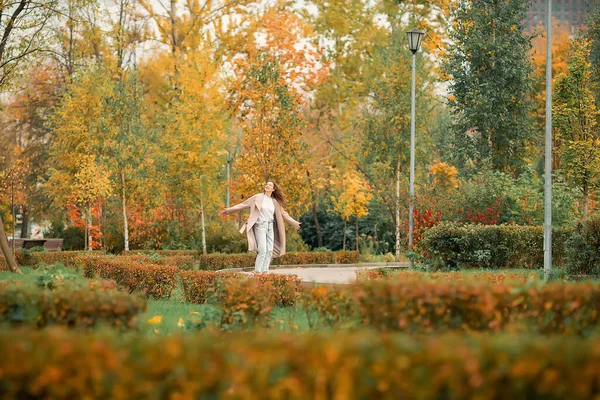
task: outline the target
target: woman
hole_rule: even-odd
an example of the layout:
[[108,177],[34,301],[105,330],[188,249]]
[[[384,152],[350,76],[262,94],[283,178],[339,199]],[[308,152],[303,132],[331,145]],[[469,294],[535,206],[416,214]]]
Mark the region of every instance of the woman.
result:
[[296,230],[300,230],[300,223],[292,218],[283,208],[285,204],[285,195],[279,186],[272,182],[267,182],[263,193],[256,194],[242,203],[223,210],[219,215],[224,216],[239,211],[250,208],[250,216],[239,232],[247,231],[248,245],[248,251],[258,251],[255,263],[255,272],[262,273],[268,273],[271,258],[283,256],[285,252],[286,240],[284,220],[291,224]]

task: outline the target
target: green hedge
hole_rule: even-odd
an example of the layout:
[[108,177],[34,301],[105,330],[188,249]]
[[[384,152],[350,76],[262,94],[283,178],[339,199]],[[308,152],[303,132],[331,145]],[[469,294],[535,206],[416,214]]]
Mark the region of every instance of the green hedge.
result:
[[136,325],[137,315],[146,310],[146,302],[141,298],[114,290],[114,286],[107,282],[89,282],[89,287],[70,288],[61,286],[53,290],[41,289],[20,284],[6,283],[0,286],[0,321],[13,324],[26,324],[35,325],[39,327],[58,324],[73,327],[92,327],[102,323],[123,328],[131,328]]
[[572,235],[566,242],[566,272],[572,275],[590,275],[600,277],[600,215],[583,221],[578,223]]
[[[537,269],[543,267],[543,227],[535,226],[500,225],[459,225],[451,223],[441,223],[427,230],[415,250],[419,257],[419,263],[435,269],[446,267],[454,268],[458,267],[502,269],[509,268],[524,268]],[[553,260],[555,264],[561,264],[565,256],[565,243],[572,233],[572,229],[564,228],[553,228]]]
[[20,250],[16,252],[16,260],[19,265],[26,265],[34,267],[42,263],[48,265],[59,263],[61,263],[68,268],[77,268],[83,265],[83,260],[85,259],[110,256],[103,252],[99,251],[70,251],[48,252],[40,252],[24,250]]
[[[317,264],[350,264],[359,262],[360,252],[352,251],[339,251],[337,252],[306,252],[288,253],[282,257],[273,259],[271,266],[286,265]],[[242,254],[216,254],[200,255],[200,270],[219,270],[229,268],[246,268],[254,266],[256,255],[253,253],[246,253]]]
[[97,333],[81,334],[62,329],[43,330],[0,330],[0,377],[0,398],[101,399],[218,399],[400,399],[518,399],[579,400],[597,398],[600,394],[600,338],[518,336],[462,336],[448,335],[413,338],[404,336],[366,332],[303,335],[273,332],[250,336],[247,332],[167,336],[161,339],[128,335],[123,337]]

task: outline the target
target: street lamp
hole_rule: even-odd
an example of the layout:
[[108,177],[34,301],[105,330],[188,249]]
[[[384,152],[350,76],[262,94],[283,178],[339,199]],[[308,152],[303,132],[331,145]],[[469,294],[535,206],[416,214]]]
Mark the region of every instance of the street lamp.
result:
[[[410,151],[410,189],[409,212],[409,248],[411,252],[413,249],[413,233],[414,223],[413,219],[414,205],[414,181],[415,159],[415,97],[416,75],[416,53],[419,49],[425,34],[414,27],[412,30],[407,32],[407,36],[409,49],[412,53],[412,77],[411,100],[411,128]],[[411,257],[409,261],[411,270],[413,267],[413,258]]]
[[546,62],[546,97],[545,144],[545,171],[544,194],[544,243],[543,247],[544,253],[544,273],[546,280],[550,277],[552,266],[552,0],[547,0],[546,27],[547,31]]

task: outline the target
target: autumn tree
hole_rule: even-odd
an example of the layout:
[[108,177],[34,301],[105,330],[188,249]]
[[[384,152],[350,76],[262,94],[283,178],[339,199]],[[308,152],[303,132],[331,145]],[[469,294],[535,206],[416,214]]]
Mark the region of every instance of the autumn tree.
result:
[[[20,66],[38,52],[44,49],[43,33],[46,26],[55,13],[56,1],[36,2],[29,0],[21,0],[13,2],[0,2],[0,38],[0,93],[4,92],[7,85],[18,71]],[[1,216],[0,217],[0,246],[11,271],[20,272],[12,255],[9,250]]]
[[358,223],[359,219],[366,216],[369,212],[368,205],[373,196],[367,183],[358,171],[349,171],[341,175],[333,173],[334,180],[330,183],[335,188],[334,195],[330,197],[334,207],[334,211],[341,217],[344,222],[344,227],[343,250],[346,250],[346,225],[353,217],[356,223],[355,228],[355,250],[359,251],[359,242]]
[[110,53],[106,35],[102,27],[105,23],[101,5],[97,0],[65,0],[58,3],[57,7],[60,18],[56,18],[49,30],[48,42],[53,50],[48,54],[54,65],[60,70],[60,74],[66,83],[73,83],[73,78],[78,69],[92,63],[99,65]]
[[[532,39],[532,63],[534,68],[533,75],[533,90],[532,94],[533,110],[533,127],[536,133],[534,137],[538,140],[532,140],[532,148],[528,149],[526,157],[531,158],[535,156],[539,157],[543,157],[543,143],[546,115],[545,116],[546,106],[545,102],[546,98],[545,73],[546,75],[546,35],[543,30],[542,33]],[[553,20],[552,37],[552,72],[553,82],[556,82],[556,77],[567,72],[567,63],[570,51],[570,31],[567,24],[559,24],[557,20]],[[553,149],[553,169],[559,169],[559,156],[560,152],[559,143],[555,141]],[[542,25],[536,29],[541,31]]]
[[[385,48],[379,49],[378,58],[385,73],[371,83],[371,94],[360,121],[361,134],[359,138],[357,155],[354,160],[359,169],[367,178],[374,192],[380,197],[396,226],[395,232],[396,240],[395,252],[398,260],[400,255],[401,231],[403,225],[402,218],[408,186],[410,147],[411,75],[411,54],[406,47],[404,31],[398,30],[391,45]],[[416,100],[419,105],[416,116],[416,128],[418,135],[416,150],[418,160],[427,160],[426,146],[429,136],[426,132],[426,117],[431,103],[428,93],[428,70],[427,62],[420,52],[417,56],[418,62],[418,82],[416,90]]]
[[47,199],[41,185],[47,177],[49,150],[49,146],[53,139],[48,121],[53,109],[59,101],[61,91],[64,87],[60,76],[51,64],[46,64],[42,67],[34,67],[25,72],[22,77],[16,79],[15,84],[21,88],[8,98],[4,111],[5,116],[0,135],[2,143],[8,145],[0,151],[10,157],[7,162],[14,162],[20,160],[27,163],[28,167],[23,180],[24,187],[23,198],[20,204],[23,208],[23,221],[21,233],[21,237],[27,237],[30,218],[41,218],[48,214],[49,209]]
[[443,70],[449,76],[449,103],[454,115],[453,131],[456,160],[463,169],[473,162],[473,169],[488,163],[496,170],[518,173],[524,165],[524,153],[531,138],[531,104],[530,97],[532,68],[529,53],[531,46],[531,36],[525,33],[524,26],[529,1],[524,0],[460,0],[452,15],[453,21],[450,31],[452,41],[444,58]]
[[69,190],[76,205],[82,208],[84,212],[84,234],[85,250],[92,250],[92,245],[89,241],[89,230],[92,223],[92,206],[96,203],[101,201],[109,195],[111,190],[109,175],[96,161],[96,156],[87,154],[81,157],[78,170],[73,177],[73,180]]
[[[588,30],[586,35],[590,42],[590,61],[592,66],[593,78],[597,85],[600,86],[600,3],[597,3],[595,9],[590,14],[588,22]],[[600,93],[596,92],[595,94],[596,106],[600,110]]]
[[187,60],[179,68],[178,86],[181,90],[169,114],[172,122],[161,138],[161,151],[168,157],[167,178],[168,192],[180,200],[183,208],[190,210],[200,216],[202,250],[206,254],[206,232],[205,215],[207,208],[215,211],[222,202],[222,196],[219,196],[220,173],[225,161],[226,152],[225,117],[223,112],[225,100],[222,88],[222,81],[218,79],[218,68],[206,52],[195,51],[188,54]]
[[153,22],[158,34],[156,39],[166,47],[171,60],[169,74],[173,88],[177,89],[176,82],[180,64],[185,58],[185,54],[212,43],[217,47],[221,35],[228,35],[224,32],[228,29],[234,30],[238,18],[247,14],[245,7],[251,0],[230,0],[216,1],[212,0],[196,1],[187,1],[182,4],[177,0],[172,0],[158,7],[152,1],[140,0],[140,4],[147,15]]
[[304,122],[302,110],[312,89],[321,81],[326,70],[318,66],[319,55],[317,50],[305,43],[312,36],[309,27],[291,13],[274,9],[267,12],[261,17],[256,29],[265,39],[265,44],[253,42],[248,44],[245,55],[235,60],[234,69],[236,77],[232,85],[230,100],[231,109],[243,132],[242,150],[235,168],[242,172],[237,177],[237,188],[244,193],[255,193],[270,179],[283,187],[290,199],[290,203],[299,210],[305,208],[310,192],[307,186],[307,173],[306,162],[308,155],[307,144],[302,134]]
[[153,132],[145,127],[140,119],[143,106],[142,90],[135,73],[116,79],[105,70],[92,70],[72,86],[55,113],[53,119],[56,138],[53,145],[52,156],[54,182],[65,181],[65,175],[75,174],[80,165],[82,158],[90,154],[97,154],[99,163],[110,175],[112,186],[119,197],[123,221],[123,233],[124,249],[129,250],[128,198],[135,190],[143,176],[147,155]]
[[561,151],[560,155],[562,168],[573,185],[577,187],[582,195],[583,213],[586,218],[589,214],[589,198],[592,193],[600,184],[599,178],[600,168],[600,137],[599,133],[600,111],[596,106],[594,95],[600,89],[592,78],[593,73],[592,64],[589,59],[591,44],[590,40],[583,36],[572,41],[571,52],[566,74],[562,74],[557,77],[556,82],[553,109],[553,120],[556,131],[556,139],[560,144]]

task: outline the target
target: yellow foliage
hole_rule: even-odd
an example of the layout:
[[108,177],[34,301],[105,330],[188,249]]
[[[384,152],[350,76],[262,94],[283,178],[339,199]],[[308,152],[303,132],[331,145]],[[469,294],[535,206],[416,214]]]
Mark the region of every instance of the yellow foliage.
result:
[[303,135],[304,117],[300,110],[306,105],[307,96],[322,80],[327,70],[320,62],[321,56],[317,50],[305,44],[317,38],[310,28],[291,12],[272,8],[253,22],[252,31],[264,37],[265,44],[258,42],[247,42],[244,51],[246,56],[236,58],[233,65],[235,78],[232,83],[230,101],[231,109],[243,133],[241,154],[234,168],[240,172],[234,183],[237,192],[248,196],[260,191],[265,183],[270,180],[281,186],[286,193],[293,211],[298,212],[306,209],[311,191],[307,181],[309,174],[307,144]]
[[361,218],[368,215],[369,211],[367,206],[373,197],[369,184],[362,177],[359,173],[354,170],[350,170],[342,175],[340,180],[339,176],[331,182],[332,186],[336,189],[337,194],[331,198],[334,205],[334,209],[345,221],[349,221],[351,217]]
[[454,188],[458,187],[459,183],[457,179],[458,171],[455,167],[448,164],[444,162],[440,162],[430,166],[429,171],[432,176],[434,185],[442,189]]

